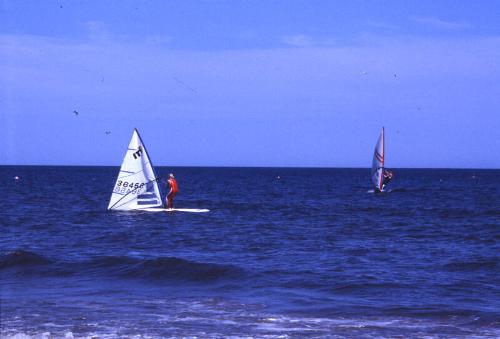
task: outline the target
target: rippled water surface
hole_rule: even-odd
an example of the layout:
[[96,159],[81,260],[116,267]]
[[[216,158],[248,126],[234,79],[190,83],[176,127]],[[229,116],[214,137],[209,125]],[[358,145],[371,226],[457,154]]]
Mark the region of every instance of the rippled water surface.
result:
[[4,192],[0,212],[0,331],[2,337],[36,336],[41,337],[212,337],[357,337],[500,337],[500,170],[396,170],[390,193],[377,195],[369,193],[369,169],[157,168],[158,174],[163,177],[171,171],[175,172],[181,191],[176,200],[176,207],[211,209],[207,214],[182,213],[114,212],[105,211],[119,169],[108,167],[38,167],[4,166],[0,169],[0,189]]

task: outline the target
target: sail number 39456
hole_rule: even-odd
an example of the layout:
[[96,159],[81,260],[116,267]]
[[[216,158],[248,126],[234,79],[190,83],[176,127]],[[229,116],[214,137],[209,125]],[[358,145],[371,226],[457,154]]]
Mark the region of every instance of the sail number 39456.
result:
[[136,183],[119,180],[118,180],[115,187],[114,192],[119,193],[128,193],[133,190],[132,194],[138,193],[142,188],[145,184],[146,183]]
[[127,187],[132,189],[136,189],[144,186],[146,184],[142,183],[130,183],[126,181],[118,180],[116,186],[120,187],[121,186],[125,188],[127,188]]

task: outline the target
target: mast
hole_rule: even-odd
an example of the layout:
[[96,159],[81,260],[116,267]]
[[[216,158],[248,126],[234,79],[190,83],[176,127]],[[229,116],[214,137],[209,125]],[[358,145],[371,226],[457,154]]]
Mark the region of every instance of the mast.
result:
[[[153,172],[154,178],[154,180],[158,180],[159,178],[156,172],[155,168],[147,150],[145,143],[143,141],[137,128],[134,128],[134,130],[137,134],[141,145],[142,145],[143,148],[145,153],[146,153],[151,167]],[[158,185],[158,189],[160,193],[160,198],[161,196],[161,191],[159,186]]]
[[382,159],[382,169],[384,169],[385,165],[385,127],[382,127]]
[[382,152],[381,159],[382,157],[381,166],[381,171],[380,176],[379,189],[382,190],[383,186],[383,174],[385,163],[385,129],[383,126],[382,128],[381,134],[382,138]]

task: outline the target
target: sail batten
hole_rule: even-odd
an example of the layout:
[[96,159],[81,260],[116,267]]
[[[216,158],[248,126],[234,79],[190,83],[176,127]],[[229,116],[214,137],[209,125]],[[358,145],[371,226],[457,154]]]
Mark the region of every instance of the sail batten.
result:
[[[158,180],[145,146],[137,130],[135,128],[133,134],[119,172],[108,207],[109,210],[131,210],[162,206],[161,197],[158,185]],[[144,194],[148,194],[148,198],[144,199]]]

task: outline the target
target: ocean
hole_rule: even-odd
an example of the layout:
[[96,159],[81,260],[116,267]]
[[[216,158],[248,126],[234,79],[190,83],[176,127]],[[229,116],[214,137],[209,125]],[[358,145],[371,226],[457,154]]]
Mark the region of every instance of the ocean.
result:
[[169,171],[175,173],[180,190],[174,205],[180,208],[209,208],[209,213],[159,213],[106,211],[119,167],[0,166],[0,188],[4,195],[0,212],[0,333],[2,338],[177,338],[249,338],[492,338],[500,335],[500,170],[396,169],[389,193],[370,194],[370,169],[357,169],[157,167],[157,172],[164,182]]

